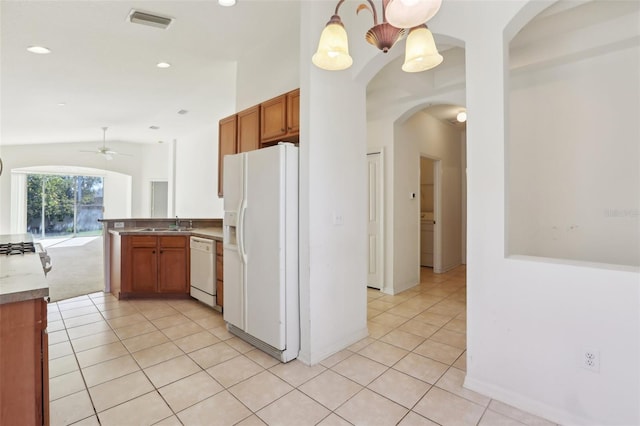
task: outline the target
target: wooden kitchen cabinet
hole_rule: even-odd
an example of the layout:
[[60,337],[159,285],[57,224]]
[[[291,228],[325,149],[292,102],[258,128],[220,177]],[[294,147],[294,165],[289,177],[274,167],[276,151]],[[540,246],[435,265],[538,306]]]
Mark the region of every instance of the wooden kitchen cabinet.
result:
[[223,275],[223,243],[219,241],[216,241],[216,297],[216,304],[222,308],[223,308],[223,292],[224,288],[223,283],[224,276]]
[[161,293],[189,293],[189,238],[180,236],[160,236],[158,239],[159,255],[158,270],[158,284],[157,291]]
[[287,141],[297,143],[299,139],[299,112],[300,90],[297,89],[247,109],[231,116],[219,120],[218,163],[218,196],[223,198],[223,183],[224,156],[253,150],[272,145],[280,141]]
[[0,304],[0,425],[49,425],[49,389],[47,315],[47,303],[43,298]]
[[[120,250],[112,250],[112,253],[122,252],[119,260],[112,255],[112,262],[120,262],[120,277],[115,277],[112,272],[112,291],[117,297],[122,298],[141,296],[168,295],[189,295],[189,237],[185,236],[125,235],[120,238],[122,246]],[[119,269],[111,267],[111,271]],[[113,283],[118,283],[115,287]]]
[[223,160],[225,155],[233,154],[237,154],[237,115],[235,114],[219,121],[218,170],[218,196],[223,197]]
[[130,237],[125,237],[125,242],[130,243],[130,253],[129,268],[131,272],[130,283],[130,291],[134,293],[153,293],[156,291],[158,276],[157,236],[132,236]]
[[267,101],[260,104],[261,118],[260,124],[261,128],[260,139],[261,144],[268,144],[284,140],[288,141],[297,142],[299,135],[299,100],[300,94],[299,89],[290,92]]
[[288,133],[292,135],[299,135],[299,127],[300,95],[300,90],[296,89],[286,95],[287,103],[287,119]]
[[259,149],[260,145],[260,106],[255,106],[237,114],[237,152],[246,152]]

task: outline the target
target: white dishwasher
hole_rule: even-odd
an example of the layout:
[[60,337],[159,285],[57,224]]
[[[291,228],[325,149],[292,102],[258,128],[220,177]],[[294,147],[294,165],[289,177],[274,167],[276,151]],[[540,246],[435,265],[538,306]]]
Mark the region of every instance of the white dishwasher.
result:
[[196,237],[190,237],[190,295],[195,298],[212,307],[215,307],[216,285],[215,240]]

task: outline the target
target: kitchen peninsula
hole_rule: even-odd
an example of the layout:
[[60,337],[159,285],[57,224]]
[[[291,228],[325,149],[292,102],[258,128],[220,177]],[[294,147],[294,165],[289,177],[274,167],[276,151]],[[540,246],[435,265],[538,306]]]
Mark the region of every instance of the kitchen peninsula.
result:
[[[6,254],[0,254],[0,424],[15,425],[30,424],[49,425],[48,367],[47,304],[45,299],[50,293],[39,255],[35,251],[29,250],[24,251],[9,249]],[[18,242],[32,243],[31,235],[26,234],[18,235],[0,235],[0,245]]]
[[[181,219],[108,219],[100,220],[103,224],[105,268],[105,291],[110,292],[119,299],[132,298],[189,298],[190,237],[199,237],[214,240],[217,244],[222,245],[222,219]],[[217,305],[222,307],[222,271],[220,266],[217,286],[219,290]]]

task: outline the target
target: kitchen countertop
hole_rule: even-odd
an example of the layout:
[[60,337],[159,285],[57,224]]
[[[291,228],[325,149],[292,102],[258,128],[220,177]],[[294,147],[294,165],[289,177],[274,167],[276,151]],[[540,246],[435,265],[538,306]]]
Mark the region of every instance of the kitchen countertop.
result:
[[[44,274],[40,257],[37,253],[25,253],[27,254],[7,255],[0,255],[0,304],[11,303],[47,297],[49,294],[49,288]],[[15,242],[27,242],[32,241],[30,234],[22,235],[4,235],[0,236],[2,241]]]
[[222,227],[198,228],[188,229],[177,231],[171,230],[149,231],[144,229],[148,228],[138,228],[131,228],[109,229],[109,233],[112,233],[122,235],[154,235],[169,236],[173,235],[194,236],[222,241],[223,239]]

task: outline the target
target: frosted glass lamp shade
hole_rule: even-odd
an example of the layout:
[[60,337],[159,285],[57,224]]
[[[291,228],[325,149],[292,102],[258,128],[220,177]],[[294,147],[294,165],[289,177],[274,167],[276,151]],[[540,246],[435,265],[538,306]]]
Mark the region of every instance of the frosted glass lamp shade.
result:
[[418,72],[428,70],[433,68],[440,64],[443,60],[437,49],[432,33],[424,24],[411,30],[406,42],[405,61],[401,69],[406,72]]
[[390,0],[385,10],[386,20],[392,25],[399,28],[412,28],[425,23],[435,15],[439,10],[443,0]]
[[338,16],[334,15],[322,32],[319,42],[317,52],[313,55],[312,60],[313,64],[322,69],[333,71],[347,69],[352,65],[353,61],[348,50],[348,41],[347,34]]

